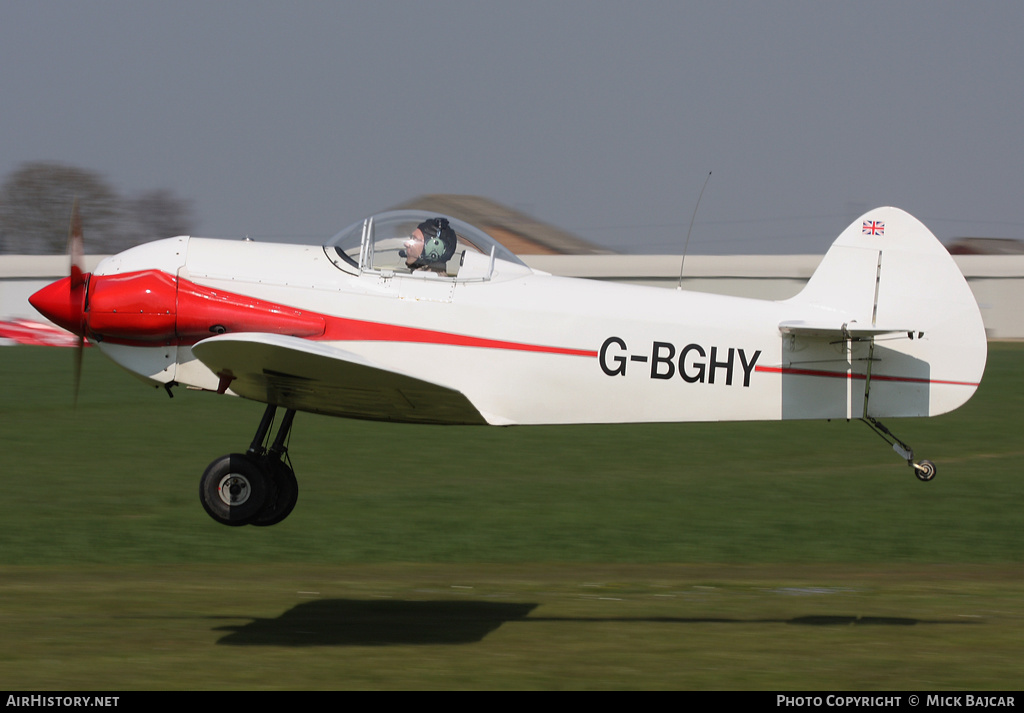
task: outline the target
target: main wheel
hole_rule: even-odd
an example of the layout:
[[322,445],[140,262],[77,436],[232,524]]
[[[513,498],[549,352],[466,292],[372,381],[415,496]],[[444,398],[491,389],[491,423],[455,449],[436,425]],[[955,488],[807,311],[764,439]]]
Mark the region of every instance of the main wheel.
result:
[[281,461],[267,459],[262,463],[272,475],[274,490],[273,494],[269,494],[262,509],[250,523],[257,526],[269,526],[279,523],[289,515],[297,503],[298,493],[298,487],[297,480],[292,469]]
[[934,463],[929,460],[921,460],[914,468],[915,474],[918,479],[922,481],[929,481],[933,479],[937,472],[937,468]]
[[231,526],[245,525],[252,521],[263,508],[268,492],[268,473],[255,458],[242,454],[231,454],[217,459],[208,466],[201,479],[200,486],[200,500],[207,513],[219,523]]

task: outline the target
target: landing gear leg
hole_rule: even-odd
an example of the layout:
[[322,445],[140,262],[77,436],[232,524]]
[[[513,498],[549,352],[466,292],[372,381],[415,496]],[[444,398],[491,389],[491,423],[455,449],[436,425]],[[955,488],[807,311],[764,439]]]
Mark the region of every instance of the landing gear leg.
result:
[[906,460],[913,469],[917,478],[922,481],[931,481],[937,473],[937,466],[929,460],[914,461],[913,449],[894,435],[879,421],[869,416],[860,419],[884,440],[891,445],[896,453]]
[[[265,469],[273,488],[273,496],[268,498],[260,512],[250,523],[257,526],[269,526],[279,523],[289,515],[297,503],[298,493],[297,479],[287,461],[287,449],[286,444],[295,414],[295,410],[287,409],[274,441],[269,450],[264,451],[262,444],[267,429],[262,427],[250,448],[249,453],[258,458]],[[274,406],[268,406],[267,412],[273,417]],[[268,418],[265,412],[264,421]]]
[[294,410],[287,410],[273,443],[268,450],[263,445],[273,422],[277,406],[268,405],[249,449],[245,454],[232,454],[216,459],[204,472],[200,484],[200,499],[204,508],[213,519],[223,524],[234,526],[249,524],[267,526],[279,523],[289,515],[297,502],[298,486],[294,473],[287,461],[287,440],[295,414]]

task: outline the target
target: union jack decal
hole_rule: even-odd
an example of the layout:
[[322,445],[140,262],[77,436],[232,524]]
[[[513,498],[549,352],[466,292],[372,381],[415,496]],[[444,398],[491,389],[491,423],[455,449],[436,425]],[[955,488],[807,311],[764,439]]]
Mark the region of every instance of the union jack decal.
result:
[[868,235],[884,235],[884,222],[880,221],[864,221],[863,223],[862,230],[863,234]]

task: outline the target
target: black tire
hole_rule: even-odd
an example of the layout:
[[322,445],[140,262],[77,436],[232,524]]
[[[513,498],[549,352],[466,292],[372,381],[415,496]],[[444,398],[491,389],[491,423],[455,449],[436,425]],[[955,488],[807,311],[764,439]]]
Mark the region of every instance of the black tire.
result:
[[200,486],[200,500],[207,513],[219,523],[230,526],[241,526],[249,523],[260,513],[266,500],[268,488],[268,475],[258,461],[244,454],[231,454],[217,459],[208,466],[201,479]]
[[932,480],[935,476],[937,472],[937,468],[934,463],[929,460],[923,460],[918,463],[918,467],[914,467],[915,474],[918,479],[926,482]]
[[269,493],[262,509],[249,524],[257,526],[271,526],[283,521],[292,511],[297,503],[298,495],[298,485],[293,470],[284,463],[278,460],[264,460],[263,465],[272,475],[273,487],[273,494]]

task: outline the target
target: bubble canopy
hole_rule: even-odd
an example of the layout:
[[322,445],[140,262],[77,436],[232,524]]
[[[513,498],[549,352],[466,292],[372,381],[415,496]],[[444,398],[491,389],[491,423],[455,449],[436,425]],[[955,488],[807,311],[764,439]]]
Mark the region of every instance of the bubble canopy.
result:
[[340,268],[379,271],[412,272],[406,261],[406,244],[419,225],[425,221],[440,218],[446,219],[455,234],[457,243],[452,258],[438,271],[450,277],[457,276],[468,256],[476,255],[520,265],[525,265],[515,255],[482,230],[455,218],[423,210],[398,210],[379,213],[353,224],[336,234],[325,243],[325,251]]

